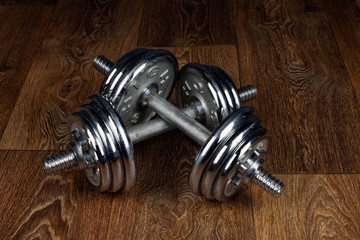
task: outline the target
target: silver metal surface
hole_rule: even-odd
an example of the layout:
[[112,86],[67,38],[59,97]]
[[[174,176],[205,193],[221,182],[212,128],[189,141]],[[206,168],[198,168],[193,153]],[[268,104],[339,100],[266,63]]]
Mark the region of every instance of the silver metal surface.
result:
[[44,168],[48,174],[49,173],[55,172],[61,169],[70,168],[76,166],[77,166],[76,156],[72,150],[68,151],[63,152],[51,157],[44,160]]
[[126,132],[126,130],[119,116],[107,100],[99,95],[94,95],[89,98],[86,104],[82,105],[79,110],[72,115],[69,119],[70,130],[73,137],[73,142],[71,142],[72,149],[66,152],[44,160],[44,167],[49,172],[72,166],[77,166],[79,170],[84,170],[89,181],[100,191],[104,191],[115,192],[120,190],[129,191],[135,184],[137,175],[135,158],[132,144]]
[[122,160],[123,172],[121,172],[125,174],[125,181],[124,190],[127,191],[134,187],[137,177],[136,163],[133,146],[131,141],[126,131],[125,125],[123,124],[121,119],[109,102],[105,100],[101,95],[95,95],[90,98],[102,105],[101,106],[105,108],[108,113],[109,113],[110,117],[106,123],[108,124],[111,132],[117,133],[116,142],[120,151],[121,158]]
[[201,194],[210,199],[216,199],[220,201],[224,201],[233,196],[238,192],[241,186],[249,184],[251,181],[256,183],[274,196],[279,196],[283,190],[284,184],[263,169],[259,170],[262,163],[260,160],[265,155],[269,145],[270,139],[265,136],[266,130],[260,126],[260,120],[256,118],[252,117],[253,108],[249,107],[244,107],[235,111],[219,125],[203,145],[198,154],[193,165],[189,178],[189,186],[194,193]]
[[[144,91],[151,85],[156,85],[159,94],[165,98],[169,97],[173,89],[178,69],[178,65],[176,59],[170,52],[163,50],[136,49],[123,56],[118,62],[112,65],[110,61],[101,56],[95,59],[93,64],[95,68],[108,76],[102,85],[101,94],[108,98],[112,103],[126,126],[132,125],[149,120],[156,114],[149,109],[145,109],[138,106],[138,101]],[[108,66],[111,66],[110,70]]]
[[252,113],[253,109],[249,107],[243,107],[238,110],[239,113],[230,115],[227,119],[227,125],[223,122],[219,125],[217,129],[211,134],[206,142],[204,142],[196,158],[191,171],[189,178],[189,184],[190,188],[194,193],[201,194],[201,179],[204,171],[209,163],[209,159],[218,146],[224,141],[225,141],[235,133],[237,126],[244,124],[246,119],[238,116],[240,115],[244,116]]
[[107,76],[111,71],[114,65],[111,61],[105,58],[104,56],[100,55],[96,57],[93,62],[93,66],[100,72]]
[[[176,128],[176,127],[168,122],[161,118],[157,118],[149,121],[148,122],[140,123],[134,126],[131,126],[127,127],[127,131],[130,138],[133,144],[135,144],[153,137],[157,136],[161,134],[172,130]],[[197,118],[197,116],[196,111],[191,107],[187,107],[189,108],[182,109],[182,112],[189,116],[189,117],[193,119]]]
[[239,89],[238,90],[238,94],[240,98],[241,102],[245,102],[254,99],[257,95],[257,89],[252,85],[248,85]]
[[207,78],[206,77],[207,81],[201,81],[206,78],[202,75],[203,71],[187,67],[188,68],[181,68],[178,85],[179,103],[181,108],[189,106],[194,100],[198,100],[204,110],[206,118],[204,125],[210,129],[214,129],[218,124],[221,120],[230,114],[230,110],[226,102],[227,102],[225,95],[217,83],[211,78]]
[[148,107],[154,111],[158,114],[164,119],[172,124],[192,138],[195,141],[201,145],[206,141],[208,137],[212,132],[209,130],[200,123],[193,119],[189,117],[179,109],[163,98],[157,94],[154,94],[148,101]]
[[[211,154],[208,160],[207,166],[204,170],[201,182],[201,191],[204,196],[210,199],[214,198],[213,188],[214,184],[217,180],[218,175],[224,166],[230,164],[232,159],[228,159],[233,157],[233,155],[237,153],[237,151],[241,152],[242,147],[247,144],[246,136],[251,133],[256,125],[260,123],[260,119],[247,119],[238,125],[231,124],[235,130],[233,134],[229,136],[221,142]],[[241,155],[242,157],[245,153],[244,151]],[[228,182],[230,182],[228,178]]]
[[[237,89],[234,83],[226,72],[220,68],[212,66],[208,66],[195,63],[189,63],[182,68],[179,73],[178,90],[178,99],[181,108],[185,107],[195,100],[201,102],[201,106],[204,110],[206,118],[204,124],[208,129],[212,130],[216,128],[220,122],[224,120],[231,112],[241,107],[241,103],[255,98],[257,94],[256,88],[254,86],[250,85],[240,89]],[[222,101],[223,98],[226,101]]]

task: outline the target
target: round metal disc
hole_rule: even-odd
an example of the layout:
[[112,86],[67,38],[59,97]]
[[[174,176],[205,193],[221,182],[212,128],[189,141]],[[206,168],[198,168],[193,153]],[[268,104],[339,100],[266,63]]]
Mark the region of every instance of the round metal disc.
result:
[[217,178],[214,185],[213,190],[214,195],[217,200],[221,201],[225,201],[234,196],[240,189],[242,185],[241,178],[237,176],[239,167],[247,158],[251,157],[251,155],[255,150],[257,154],[265,155],[267,150],[269,147],[271,140],[270,138],[265,136],[266,130],[260,127],[259,129],[251,133],[236,151],[230,158],[226,159],[226,163]]
[[113,81],[114,77],[114,75],[122,75],[124,72],[125,68],[128,64],[130,62],[135,60],[133,59],[136,59],[142,54],[148,51],[147,49],[138,48],[128,52],[119,59],[112,67],[109,73],[102,83],[100,90],[101,95],[110,95],[117,83],[115,80],[115,82]]
[[195,63],[189,63],[182,68],[179,73],[179,81],[178,86],[179,102],[181,109],[191,105],[192,102],[199,101],[205,113],[205,121],[204,125],[211,130],[215,129],[218,125],[220,121],[228,116],[230,112],[229,106],[227,102],[229,101],[225,95],[223,89],[213,77],[206,66]]
[[125,55],[126,59],[125,60],[119,59],[120,64],[115,64],[111,72],[106,80],[106,84],[103,85],[102,94],[110,100],[126,126],[149,120],[156,114],[149,109],[141,108],[138,104],[139,99],[147,87],[151,85],[156,85],[158,90],[158,94],[165,98],[170,97],[174,86],[178,69],[178,64],[175,57],[168,51],[164,50],[149,50],[141,49],[131,55]]
[[104,157],[105,155],[103,150],[103,146],[100,139],[98,134],[94,130],[93,126],[90,125],[89,120],[87,120],[82,116],[81,112],[76,112],[69,118],[70,126],[70,132],[77,131],[86,139],[88,144],[89,152],[91,154],[96,166],[94,170],[93,174],[88,176],[88,179],[92,184],[95,187],[100,191],[106,191],[111,185],[111,176],[112,178],[111,169],[109,163]]
[[118,144],[119,138],[115,136],[116,132],[112,131],[109,125],[109,114],[100,107],[97,102],[92,101],[88,104],[82,107],[87,111],[88,111],[91,116],[97,124],[97,129],[102,139],[102,141],[107,144],[103,144],[107,147],[105,148],[109,156],[112,172],[112,183],[110,189],[107,190],[110,192],[114,192],[118,191],[123,187],[124,181],[124,176],[121,155]]
[[213,188],[216,179],[219,173],[228,160],[233,155],[236,150],[240,148],[243,143],[250,131],[253,131],[254,127],[262,121],[259,119],[248,118],[243,124],[235,125],[237,128],[233,135],[228,138],[228,139],[217,146],[208,160],[209,162],[207,166],[204,170],[202,179],[201,180],[201,191],[204,196],[209,199],[214,199]]
[[125,127],[120,117],[114,109],[109,102],[100,95],[94,95],[89,98],[96,101],[108,111],[109,115],[109,125],[114,133],[115,131],[119,137],[119,141],[118,141],[122,162],[123,160],[123,166],[124,170],[125,180],[124,186],[122,190],[127,191],[133,188],[136,182],[137,177],[136,162],[134,151],[131,141],[128,135]]
[[230,106],[230,112],[232,112],[236,109],[238,109],[241,107],[241,103],[239,93],[238,95],[238,90],[234,82],[231,78],[224,70],[220,68],[215,66],[210,66],[213,70],[214,77],[217,81],[218,82],[222,82],[226,90],[224,90],[225,93],[228,99],[231,98],[232,102],[228,102]]
[[253,113],[254,109],[251,107],[244,107],[237,110],[226,118],[223,122],[221,122],[217,128],[213,132],[206,143],[202,146],[195,160],[190,173],[189,180],[189,185],[191,190],[195,193],[200,194],[201,180],[204,171],[209,163],[209,159],[212,154],[219,144],[231,137],[233,133],[237,130],[237,126],[243,124],[249,114]]
[[[228,83],[218,71],[219,68],[214,66],[204,66],[209,69],[209,73],[211,76],[216,82],[222,90],[223,94],[224,94],[228,110],[229,110],[229,115],[234,109],[235,105],[235,101],[230,90],[230,86]],[[224,118],[223,118],[219,121],[221,122]]]

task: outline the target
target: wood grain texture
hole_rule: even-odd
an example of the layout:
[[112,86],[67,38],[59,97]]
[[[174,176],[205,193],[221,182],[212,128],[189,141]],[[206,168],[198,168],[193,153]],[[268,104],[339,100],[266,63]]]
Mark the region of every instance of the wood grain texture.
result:
[[[0,6],[0,20],[1,24],[0,33],[0,62],[0,89],[4,90],[0,93],[0,107],[1,111],[0,118],[0,139],[3,134],[17,100],[30,67],[38,50],[40,43],[43,38],[46,29],[54,11],[54,7],[34,7],[12,6]],[[11,22],[11,24],[3,24],[7,22]]]
[[[10,6],[0,5],[0,58],[0,123],[3,128],[0,149],[0,239],[360,239],[360,174],[358,141],[360,132],[358,55],[358,11],[359,1],[347,1],[343,4],[319,0],[311,1],[294,0],[288,1],[170,1],[48,1],[10,1]],[[139,178],[135,188],[129,192],[109,194],[94,191],[82,172],[66,170],[53,175],[46,175],[41,160],[68,147],[67,117],[92,93],[97,93],[104,77],[91,67],[94,57],[101,54],[114,61],[135,47],[164,48],[174,53],[181,66],[191,62],[220,66],[232,77],[238,87],[253,83],[260,91],[257,99],[248,103],[256,107],[273,137],[274,143],[267,158],[267,168],[274,172],[286,185],[284,193],[277,200],[255,186],[243,189],[238,197],[225,203],[207,200],[191,193],[188,187],[188,177],[199,146],[179,131],[173,131],[135,145]],[[170,101],[178,102],[174,93]]]
[[360,233],[360,197],[358,193],[360,190],[360,175],[356,174],[352,175],[304,175],[299,174],[295,175],[279,175],[279,177],[289,184],[286,186],[286,190],[283,195],[276,200],[256,187],[252,187],[253,206],[256,234],[256,239],[359,239]]
[[47,32],[24,84],[24,90],[20,94],[18,102],[13,112],[0,144],[0,149],[29,149],[33,150],[44,149],[57,149],[65,147],[69,137],[67,123],[67,118],[91,94],[99,93],[100,85],[104,77],[92,67],[92,60],[101,53],[110,58],[117,58],[126,52],[136,47],[136,42],[132,39],[137,39],[139,30],[143,4],[139,1],[126,2],[93,2],[89,5],[87,1],[60,1],[57,7]]
[[34,6],[51,5],[56,5],[58,1],[59,0],[0,0],[0,5],[17,5]]
[[297,1],[234,1],[234,21],[236,28],[237,42],[241,80],[245,84],[253,83],[258,89],[259,95],[255,103],[273,138],[272,152],[269,157],[272,164],[268,167],[272,172],[289,173],[359,173],[360,166],[354,159],[360,159],[360,150],[357,143],[360,136],[360,108],[338,48],[331,28],[328,21],[321,2],[313,1],[309,4],[305,1]]
[[348,0],[346,1],[326,1],[324,4],[326,12],[330,22],[346,67],[348,69],[348,73],[354,87],[355,92],[359,101],[360,101],[360,47],[359,43],[360,35],[360,0]]
[[58,175],[50,176],[46,177],[45,173],[42,169],[42,164],[41,159],[55,152],[43,151],[31,151],[27,152],[23,151],[0,151],[1,164],[0,171],[0,196],[2,200],[0,203],[0,211],[1,239],[33,239],[37,238],[44,239],[49,239],[58,237],[62,235],[66,236],[71,224],[72,215],[75,208],[73,195],[74,189],[73,179],[70,174],[63,172],[62,176]]
[[229,15],[231,7],[231,0],[221,1],[217,0],[213,1],[206,0],[198,1],[189,0],[185,1],[178,1],[157,0],[155,1],[146,1],[145,7],[139,39],[139,45],[148,46],[181,46],[204,45],[214,45],[235,44],[235,36],[232,24]]

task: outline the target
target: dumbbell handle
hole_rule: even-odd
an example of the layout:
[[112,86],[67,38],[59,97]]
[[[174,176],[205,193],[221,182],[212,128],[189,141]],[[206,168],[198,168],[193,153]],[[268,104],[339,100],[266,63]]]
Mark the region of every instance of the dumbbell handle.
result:
[[[176,127],[168,122],[161,118],[157,118],[152,120],[127,127],[127,132],[133,144],[135,144],[151,138],[159,135],[166,132],[167,132],[177,128]],[[196,110],[191,106],[183,109],[182,108],[182,112],[190,117],[190,118],[195,119],[197,116]]]
[[148,100],[147,105],[148,107],[158,114],[164,119],[176,127],[190,137],[200,145],[203,145],[210,136],[211,135],[211,131],[197,121],[190,117],[184,112],[178,108],[168,101],[157,94],[155,94]]
[[[167,121],[162,118],[159,118],[146,122],[127,127],[127,131],[134,145],[135,144],[148,139],[159,135],[177,128],[173,125]],[[256,98],[257,92],[256,88],[252,85],[248,85],[239,89],[238,90],[241,104],[242,103]],[[191,106],[181,109],[181,113],[182,112],[192,119],[199,117],[199,114],[196,109],[192,104]],[[195,131],[196,136],[201,137],[201,135],[197,135],[199,131]],[[172,113],[175,114],[174,119],[177,119],[177,113]],[[193,139],[200,144],[199,139]],[[184,130],[184,127],[179,130]],[[178,124],[182,124],[181,122]],[[205,129],[205,127],[202,128]]]

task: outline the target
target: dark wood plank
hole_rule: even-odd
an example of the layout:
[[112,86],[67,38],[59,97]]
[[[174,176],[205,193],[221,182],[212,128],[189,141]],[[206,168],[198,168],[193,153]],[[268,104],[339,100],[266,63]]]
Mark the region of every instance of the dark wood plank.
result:
[[0,0],[0,5],[17,5],[34,6],[52,5],[56,5],[58,1],[59,0]]
[[29,149],[33,150],[42,149],[57,149],[66,147],[69,135],[66,118],[92,94],[99,93],[100,85],[104,77],[92,67],[92,60],[99,54],[103,54],[111,59],[115,59],[131,49],[135,48],[141,19],[142,9],[142,1],[122,2],[100,2],[76,1],[61,1],[58,5],[48,31],[31,68],[16,106],[13,112],[6,130],[0,144],[1,149]]
[[42,164],[41,160],[54,152],[29,151],[31,152],[17,151],[0,151],[1,160],[0,165],[0,195],[2,200],[0,203],[0,212],[1,216],[0,221],[1,229],[0,231],[2,239],[27,239],[34,238],[49,239],[61,236],[66,236],[71,224],[72,215],[75,208],[74,195],[74,187],[72,174],[66,173],[47,177],[42,168]]
[[327,14],[335,35],[341,53],[350,78],[352,82],[354,88],[357,95],[358,101],[360,101],[360,47],[359,43],[360,39],[360,0],[348,0],[346,1],[326,1],[324,4]]
[[251,190],[252,191],[256,236],[257,239],[358,239],[360,235],[360,196],[358,193],[360,190],[360,175],[303,175],[280,175],[279,178],[283,179],[287,185],[283,195],[275,199],[265,192],[254,186]]
[[289,173],[298,173],[302,172],[317,173],[360,173],[360,166],[354,159],[360,158],[360,150],[357,143],[360,136],[360,108],[344,65],[328,20],[321,3],[314,1],[311,6],[302,1],[234,1],[234,21],[236,30],[241,80],[243,84],[253,83],[259,89],[259,95],[255,103],[273,137],[272,154],[266,159],[272,164],[268,167],[272,172]]
[[235,36],[229,15],[231,8],[231,1],[208,1],[181,1],[177,0],[175,1],[157,0],[155,1],[146,1],[145,8],[139,39],[139,44],[145,46],[183,46],[200,45],[235,44]]
[[1,91],[0,100],[0,138],[2,137],[11,114],[15,105],[32,62],[42,40],[49,21],[51,18],[54,10],[54,6],[44,7],[5,6],[0,6],[0,20],[1,24],[0,33],[0,87]]

